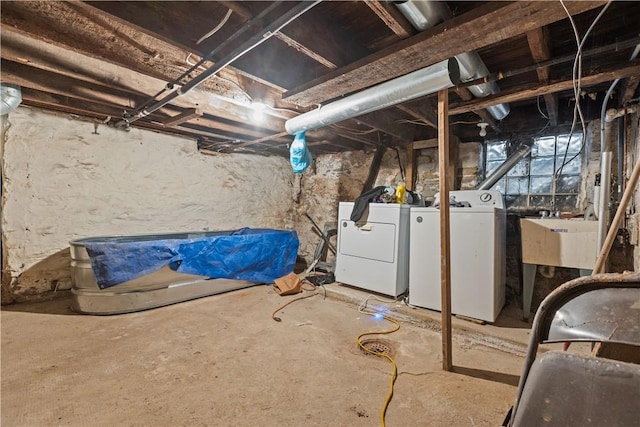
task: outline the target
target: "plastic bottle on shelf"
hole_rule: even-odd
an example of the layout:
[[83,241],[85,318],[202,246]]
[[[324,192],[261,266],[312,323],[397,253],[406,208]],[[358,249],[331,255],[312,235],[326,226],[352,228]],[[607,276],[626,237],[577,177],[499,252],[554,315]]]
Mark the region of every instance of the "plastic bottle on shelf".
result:
[[401,181],[396,187],[396,203],[400,204],[404,204],[405,202],[405,191],[406,193],[405,184]]

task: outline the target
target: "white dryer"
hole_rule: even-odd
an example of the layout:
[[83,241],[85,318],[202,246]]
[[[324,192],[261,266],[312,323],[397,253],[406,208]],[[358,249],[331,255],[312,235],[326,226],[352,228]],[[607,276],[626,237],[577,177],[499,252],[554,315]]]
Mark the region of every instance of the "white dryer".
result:
[[408,285],[409,263],[409,227],[410,205],[371,203],[362,218],[357,223],[350,220],[354,202],[343,202],[339,204],[338,221],[337,251],[335,275],[337,281],[364,289],[395,297],[406,292]]
[[[505,303],[505,266],[506,212],[502,195],[496,191],[484,191],[468,190],[450,192],[450,197],[463,207],[450,206],[451,301],[452,305],[452,313],[490,322],[494,322]],[[411,215],[409,293],[409,300],[412,305],[441,311],[440,240],[440,210],[436,207],[411,207]]]

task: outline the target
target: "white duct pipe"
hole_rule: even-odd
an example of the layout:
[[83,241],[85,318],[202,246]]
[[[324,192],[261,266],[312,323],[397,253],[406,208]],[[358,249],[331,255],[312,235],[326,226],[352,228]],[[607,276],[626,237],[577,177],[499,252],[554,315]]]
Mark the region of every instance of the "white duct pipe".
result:
[[0,96],[1,100],[0,105],[0,115],[4,115],[8,114],[12,112],[19,106],[22,101],[21,94],[21,90],[20,86],[4,83],[0,83]]
[[[423,31],[447,20],[451,18],[451,13],[445,2],[435,1],[404,0],[402,1],[394,1],[396,6],[417,31]],[[490,75],[489,71],[477,52],[472,51],[455,56],[460,65],[460,78],[462,82],[472,81]],[[481,98],[500,92],[499,86],[493,81],[468,87],[469,91],[476,97]],[[502,120],[509,114],[510,108],[508,104],[498,104],[485,108],[496,120]]]
[[[490,75],[489,71],[477,52],[473,51],[455,56],[460,66],[460,77],[463,82],[475,80]],[[495,81],[474,85],[467,88],[475,97],[480,98],[499,93],[500,89]],[[496,120],[501,120],[509,114],[510,108],[508,104],[499,104],[485,108]]]
[[452,58],[375,86],[293,118],[285,121],[285,130],[292,135],[304,131],[317,128],[348,119],[424,96],[455,85],[460,83],[458,63],[456,59]]
[[450,18],[451,14],[446,4],[436,1],[411,1],[404,0],[400,1],[394,1],[394,3],[401,12],[417,31],[423,31],[436,25]]

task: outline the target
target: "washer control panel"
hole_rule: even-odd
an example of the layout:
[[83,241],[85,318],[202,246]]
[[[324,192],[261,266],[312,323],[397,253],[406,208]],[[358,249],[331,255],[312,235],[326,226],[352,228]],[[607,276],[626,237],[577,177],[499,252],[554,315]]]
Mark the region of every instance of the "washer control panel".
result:
[[[499,191],[491,190],[458,190],[456,191],[451,191],[449,194],[452,206],[469,207],[489,207],[501,209],[505,207],[503,195]],[[436,193],[434,200],[434,204],[439,202],[439,193]]]

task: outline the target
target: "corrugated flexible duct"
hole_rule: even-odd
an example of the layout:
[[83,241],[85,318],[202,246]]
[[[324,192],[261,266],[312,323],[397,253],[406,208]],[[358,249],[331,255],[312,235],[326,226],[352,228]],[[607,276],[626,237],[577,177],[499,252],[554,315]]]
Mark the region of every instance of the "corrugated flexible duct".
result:
[[[445,2],[426,0],[428,1],[414,0],[404,0],[402,1],[394,1],[397,7],[415,28],[419,31],[423,31],[445,21],[451,18],[451,13]],[[489,71],[477,52],[472,51],[455,56],[459,64],[461,81],[464,82],[474,80],[489,75]],[[500,90],[496,82],[490,82],[472,86],[467,89],[475,96],[479,98],[498,93]],[[500,120],[504,119],[510,112],[510,108],[508,104],[499,104],[485,108],[495,119]]]
[[433,93],[439,90],[452,87],[460,82],[460,74],[457,60],[452,58],[403,76],[369,88],[286,121],[285,126],[287,132],[293,135],[299,132],[317,128],[391,106]]

